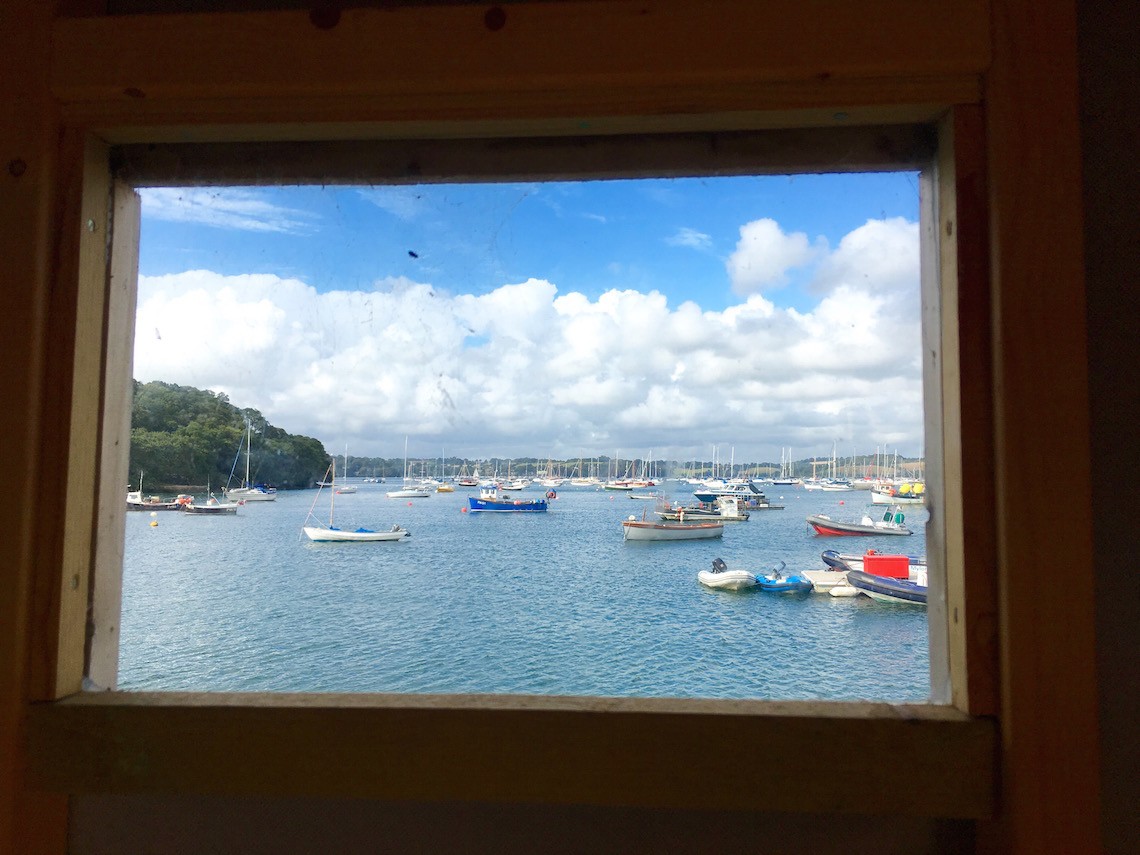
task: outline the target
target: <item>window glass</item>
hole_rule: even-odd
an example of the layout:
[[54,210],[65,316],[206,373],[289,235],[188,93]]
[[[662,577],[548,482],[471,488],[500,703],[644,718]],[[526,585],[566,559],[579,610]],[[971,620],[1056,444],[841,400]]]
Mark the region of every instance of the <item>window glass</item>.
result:
[[887,173],[516,184],[144,189],[134,367],[135,387],[124,574],[120,687],[130,690],[337,691],[923,700],[930,695],[926,610],[920,605],[925,553],[917,175]]

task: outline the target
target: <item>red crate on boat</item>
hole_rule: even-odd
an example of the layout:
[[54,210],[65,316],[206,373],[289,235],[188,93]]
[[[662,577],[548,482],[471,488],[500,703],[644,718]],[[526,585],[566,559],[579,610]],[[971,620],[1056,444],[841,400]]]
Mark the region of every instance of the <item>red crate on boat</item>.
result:
[[874,553],[868,553],[863,558],[864,570],[868,573],[883,577],[907,579],[909,575],[909,558],[905,555],[886,555]]

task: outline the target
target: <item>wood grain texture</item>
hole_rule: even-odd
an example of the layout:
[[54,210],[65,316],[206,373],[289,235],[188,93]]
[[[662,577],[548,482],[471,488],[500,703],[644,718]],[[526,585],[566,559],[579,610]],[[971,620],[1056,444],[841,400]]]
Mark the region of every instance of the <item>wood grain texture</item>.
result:
[[[71,355],[70,371],[58,365],[60,388],[70,390],[70,408],[66,398],[57,402],[69,413],[64,476],[53,482],[64,484],[62,568],[58,594],[59,612],[55,676],[50,696],[59,697],[80,691],[85,673],[85,654],[94,557],[99,444],[102,416],[102,374],[110,229],[110,186],[106,144],[84,137],[82,177],[78,207],[68,202],[60,227],[62,241],[57,294],[73,296],[69,306],[58,305],[60,325],[70,320],[73,325],[71,337],[59,329],[55,350],[59,363]],[[72,342],[71,351],[61,342]]]
[[906,0],[774,0],[761,4],[745,0],[707,0],[697,3],[668,0],[616,0],[612,2],[518,3],[505,8],[504,27],[491,29],[483,6],[344,9],[333,27],[319,28],[304,10],[282,12],[76,18],[59,20],[54,31],[52,89],[63,102],[182,98],[239,99],[376,95],[499,92],[592,92],[650,85],[658,87],[751,84],[800,80],[980,74],[989,61],[987,7],[985,0],[931,0],[920,5]]
[[934,122],[948,104],[980,102],[981,81],[974,75],[958,77],[809,81],[755,85],[664,87],[653,85],[591,93],[567,92],[519,93],[505,100],[495,93],[363,96],[235,99],[123,99],[110,102],[66,102],[60,107],[66,123],[93,129],[111,143],[370,140],[379,139],[453,139],[702,132]]
[[133,396],[132,373],[141,216],[141,201],[134,189],[118,181],[113,187],[111,252],[106,302],[104,351],[101,363],[102,395],[95,553],[94,557],[90,617],[87,638],[86,675],[97,686],[113,689],[117,682],[124,550],[123,532],[125,525],[124,486],[127,482]]
[[[1094,852],[1100,847],[1099,778],[1095,654],[1087,357],[1074,7],[1063,0],[1003,0],[994,7],[995,62],[987,78],[986,123],[992,277],[996,492],[1002,669],[1003,845],[1013,852]],[[1064,501],[1042,486],[1042,476],[1054,465],[1064,471]],[[1042,585],[1040,573],[1044,567],[1060,568],[1076,585]]]
[[943,546],[948,573],[946,622],[951,643],[948,652],[953,682],[951,699],[956,707],[976,715],[996,715],[1000,688],[998,671],[996,525],[993,479],[990,292],[988,269],[989,240],[986,211],[983,113],[979,107],[965,104],[949,112],[940,126],[938,231],[941,271],[941,344],[942,428],[940,432],[942,488],[939,492],[946,536]]
[[113,149],[114,174],[135,186],[189,186],[242,184],[346,184],[547,180],[773,174],[808,172],[861,172],[916,169],[929,162],[937,144],[932,126],[905,125],[712,133],[516,138],[481,140],[431,140],[123,145]]
[[[476,8],[351,15],[332,31],[308,31],[304,15],[201,16],[166,20],[99,19],[58,22],[49,35],[50,8],[19,0],[0,61],[6,85],[22,95],[2,104],[3,164],[24,163],[23,177],[0,173],[0,236],[11,284],[0,323],[10,360],[3,375],[0,459],[16,488],[0,497],[17,532],[15,559],[0,568],[0,782],[3,786],[0,844],[20,853],[52,848],[64,829],[58,799],[47,805],[23,783],[23,698],[55,695],[28,675],[54,674],[63,529],[55,506],[35,492],[36,477],[66,470],[71,383],[48,345],[45,307],[51,306],[52,344],[74,345],[74,282],[56,272],[74,257],[61,228],[81,162],[82,127],[108,129],[108,139],[304,139],[377,135],[399,137],[644,132],[835,124],[840,109],[864,124],[871,106],[884,122],[914,106],[978,102],[978,74],[985,74],[986,185],[992,279],[995,534],[1001,609],[1001,808],[993,835],[1005,852],[1084,852],[1098,849],[1098,787],[1092,586],[1050,589],[1040,583],[1041,567],[1063,566],[1075,577],[1091,579],[1088,422],[1072,3],[993,0],[993,41],[987,5],[979,2],[831,4],[691,4],[647,4],[665,16],[620,19],[634,4],[569,4],[561,11],[509,8],[506,29],[483,33]],[[813,810],[892,810],[883,792],[890,784],[931,811],[983,815],[993,806],[993,763],[976,736],[938,755],[943,722],[902,726],[913,742],[846,740],[838,756],[765,754],[757,743],[712,746],[715,764],[698,753],[690,715],[631,710],[611,731],[599,709],[506,710],[420,709],[326,711],[300,703],[283,711],[176,700],[170,710],[124,708],[114,695],[105,709],[77,702],[32,709],[36,775],[60,788],[267,792],[302,787],[345,794],[396,792],[440,798],[451,792],[558,800],[588,796],[590,776],[610,802],[632,799],[633,780],[649,780],[648,797],[666,805],[684,788],[657,781],[675,773],[693,796],[708,777],[714,792],[782,773],[795,785],[836,779],[856,795],[850,809],[833,792]],[[987,440],[984,408],[963,397],[963,488],[981,478]],[[804,741],[821,738],[819,710],[775,716],[785,736]],[[1039,491],[1043,462],[1065,461],[1064,503]],[[756,27],[760,7],[788,10],[794,30]],[[960,334],[961,372],[977,371],[966,336],[986,328],[981,322]],[[556,44],[533,29],[576,13]],[[944,793],[967,776],[985,795]],[[822,723],[852,728],[844,713],[824,710]],[[57,149],[57,107],[73,126]],[[972,506],[964,507],[965,556],[971,547]],[[913,759],[876,762],[899,745]],[[50,73],[60,104],[46,98],[43,75]],[[52,592],[29,607],[33,587],[46,583]],[[399,744],[400,727],[428,747]],[[959,317],[977,317],[978,306],[959,303]],[[600,773],[618,765],[617,784]]]
[[991,722],[970,718],[948,708],[875,704],[675,701],[477,696],[156,695],[103,693],[35,707],[31,719],[36,785],[73,792],[179,792],[290,795],[754,810],[760,792],[769,810],[983,817],[994,811],[993,763],[996,734]]
[[[951,686],[955,676],[948,650],[955,642],[953,629],[947,626],[947,603],[948,578],[958,573],[958,568],[949,566],[946,545],[953,533],[947,531],[947,505],[954,497],[953,477],[948,484],[946,474],[954,472],[952,461],[946,460],[947,444],[957,432],[957,424],[947,417],[955,411],[956,387],[944,383],[945,362],[954,363],[956,354],[945,346],[944,326],[945,292],[954,286],[954,270],[946,270],[939,253],[940,200],[944,190],[942,176],[933,162],[925,166],[919,177],[919,239],[921,352],[926,493],[927,520],[925,524],[925,551],[928,564],[927,607],[931,699],[941,703],[949,703],[953,694]],[[938,155],[939,161],[950,141],[940,134]]]
[[[59,855],[66,850],[67,798],[26,788],[25,748],[26,706],[35,674],[46,658],[36,643],[41,628],[50,633],[55,625],[33,607],[40,547],[36,534],[40,509],[54,498],[41,490],[40,469],[43,433],[44,361],[55,227],[54,188],[58,179],[56,155],[58,117],[47,88],[42,59],[50,52],[51,6],[27,0],[5,3],[0,38],[0,77],[6,96],[0,99],[0,252],[4,258],[3,310],[0,314],[0,337],[4,355],[0,378],[0,466],[6,487],[0,492],[0,515],[7,529],[6,558],[0,565],[0,852],[28,855]],[[46,575],[58,579],[57,567]]]
[[345,9],[332,29],[316,29],[305,11],[61,19],[54,33],[52,84],[68,122],[96,128],[111,142],[264,139],[288,140],[406,136],[510,136],[654,131],[686,131],[932,120],[942,105],[979,100],[979,76],[988,61],[986,0],[867,0],[779,0],[762,4],[744,0],[707,1],[511,3],[504,28],[491,32],[484,23],[484,6]]

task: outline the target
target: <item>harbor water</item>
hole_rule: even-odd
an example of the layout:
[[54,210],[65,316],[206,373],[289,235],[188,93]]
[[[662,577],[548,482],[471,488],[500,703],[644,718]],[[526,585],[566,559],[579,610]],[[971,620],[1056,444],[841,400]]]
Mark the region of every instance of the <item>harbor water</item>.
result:
[[[768,498],[786,509],[752,511],[750,521],[726,524],[722,539],[669,542],[623,542],[621,521],[631,515],[653,519],[653,502],[590,488],[561,488],[546,514],[465,514],[468,489],[406,501],[384,496],[393,485],[361,483],[356,493],[336,496],[336,523],[341,528],[405,526],[412,536],[396,543],[311,543],[300,531],[317,491],[282,492],[276,501],[245,504],[235,516],[194,516],[176,512],[127,514],[119,688],[131,690],[477,693],[613,696],[924,701],[929,695],[927,616],[923,607],[880,604],[864,597],[713,591],[697,583],[697,572],[721,556],[729,567],[761,571],[782,560],[790,570],[821,569],[821,550],[925,553],[924,507],[903,508],[912,537],[819,537],[804,522],[808,513],[826,513],[837,519],[881,518],[885,507],[869,505],[868,492],[811,492],[795,487],[766,487]],[[692,503],[692,485],[670,481],[661,488],[669,500]],[[314,513],[328,516],[327,489]],[[536,486],[519,495],[539,497],[543,491]]]

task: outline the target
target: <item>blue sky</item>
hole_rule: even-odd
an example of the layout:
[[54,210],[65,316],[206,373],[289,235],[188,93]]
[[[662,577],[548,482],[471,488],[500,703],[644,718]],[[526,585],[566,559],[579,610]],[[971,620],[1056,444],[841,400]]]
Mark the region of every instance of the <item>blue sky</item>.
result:
[[[528,455],[612,453],[617,442],[644,454],[651,445],[681,457],[720,441],[769,460],[788,444],[813,454],[839,440],[864,452],[892,442],[908,455],[921,452],[921,383],[918,377],[917,176],[907,173],[481,185],[161,189],[144,191],[136,376],[224,390],[240,406],[255,406],[285,430],[317,436],[332,450],[349,440],[360,453],[390,453],[410,431],[433,445],[472,446],[469,453]],[[178,360],[176,342],[194,343],[226,340],[225,357]],[[903,415],[886,421],[869,416],[879,394]],[[490,411],[504,407],[532,428],[503,427]],[[407,381],[397,389],[376,378],[378,370],[399,371]],[[342,410],[351,401],[350,419],[319,416]],[[433,346],[407,331],[418,326]]]

